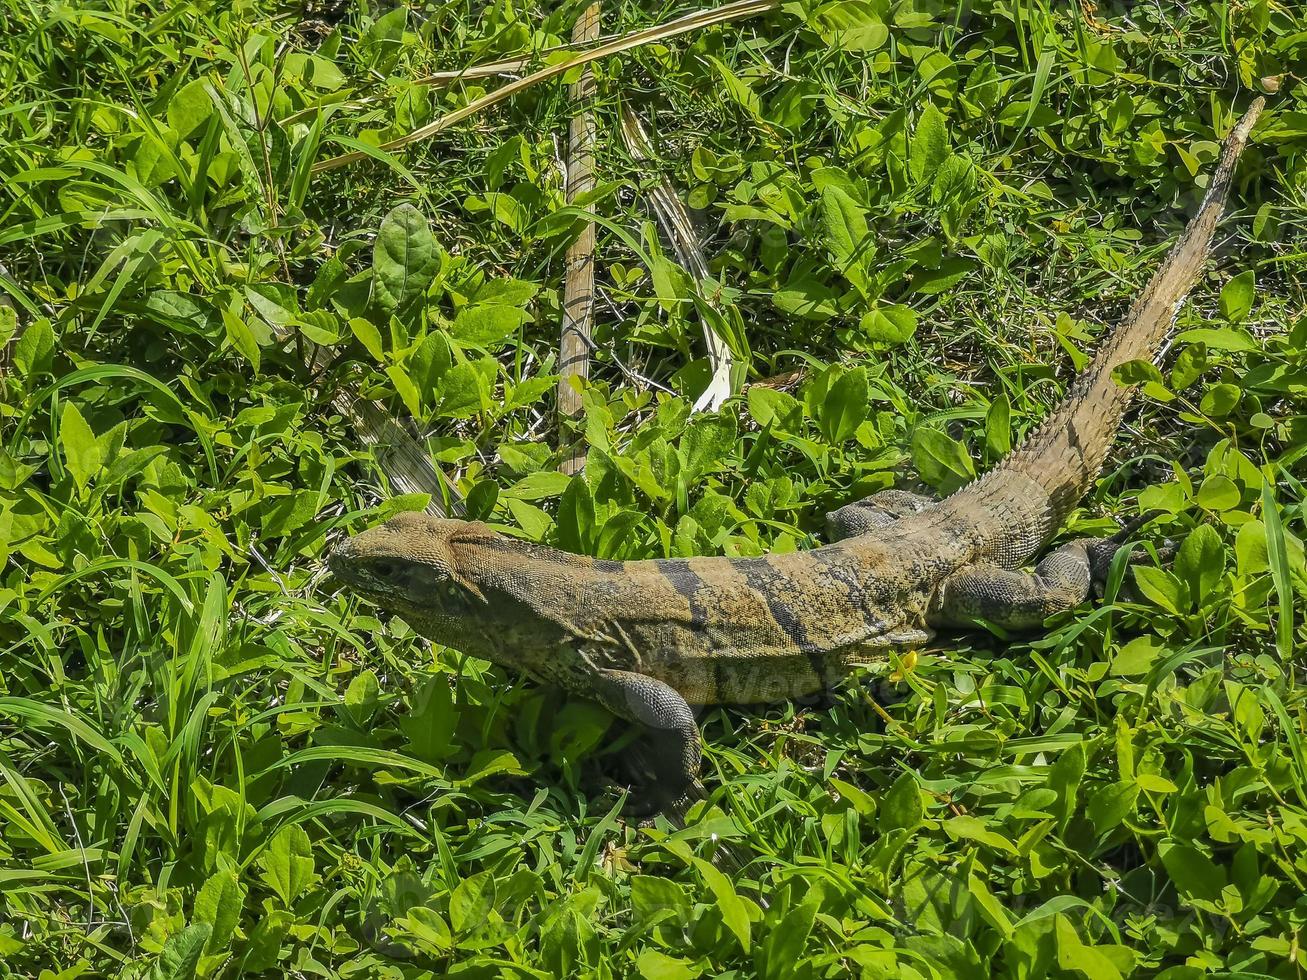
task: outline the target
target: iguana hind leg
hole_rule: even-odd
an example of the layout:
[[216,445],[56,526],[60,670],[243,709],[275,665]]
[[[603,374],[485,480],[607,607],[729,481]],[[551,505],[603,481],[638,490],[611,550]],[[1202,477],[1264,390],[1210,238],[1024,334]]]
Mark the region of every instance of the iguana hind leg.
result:
[[930,497],[896,489],[887,489],[870,495],[863,499],[844,506],[826,515],[827,540],[831,542],[857,536],[875,528],[887,526],[903,516],[919,512],[933,505],[938,501]]
[[678,692],[662,681],[639,673],[601,668],[595,678],[594,696],[607,708],[619,717],[643,726],[648,732],[651,743],[644,759],[652,770],[649,788],[655,807],[674,804],[687,794],[698,777],[701,758],[700,734],[691,707]]
[[934,626],[969,626],[983,620],[1004,629],[1021,631],[1037,628],[1050,616],[1074,608],[1087,598],[1092,584],[1104,577],[1112,555],[1121,544],[1111,538],[1088,538],[1071,541],[1049,553],[1031,572],[1012,570],[989,564],[977,565],[962,569],[942,581],[928,617]]

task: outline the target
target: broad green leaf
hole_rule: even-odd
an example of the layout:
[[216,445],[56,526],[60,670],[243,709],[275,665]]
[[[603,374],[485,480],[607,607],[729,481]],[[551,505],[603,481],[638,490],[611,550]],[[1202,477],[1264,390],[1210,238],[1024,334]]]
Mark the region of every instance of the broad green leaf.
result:
[[1255,272],[1250,269],[1235,276],[1222,288],[1219,299],[1219,304],[1223,317],[1234,323],[1241,323],[1250,311],[1255,297]]
[[919,182],[931,179],[950,153],[946,117],[931,102],[926,105],[919,118],[911,140],[909,160],[912,176]]
[[397,920],[396,925],[423,942],[442,951],[453,948],[453,939],[449,926],[439,913],[427,906],[418,906],[409,909],[407,915]]
[[1138,676],[1147,674],[1160,657],[1164,656],[1166,651],[1153,636],[1139,636],[1131,640],[1114,655],[1111,662],[1111,674],[1122,676]]
[[1221,474],[1213,474],[1204,479],[1195,494],[1195,502],[1207,510],[1219,512],[1229,510],[1238,506],[1242,496],[1236,484],[1228,477]]
[[536,296],[540,288],[538,283],[512,278],[502,278],[488,281],[479,287],[469,298],[473,303],[524,307]]
[[506,228],[515,233],[520,234],[525,231],[529,221],[529,211],[519,199],[508,193],[494,192],[486,195],[486,202],[495,219]]
[[259,371],[261,364],[261,351],[258,338],[250,322],[230,309],[223,309],[222,318],[228,341],[252,364],[256,375]]
[[408,357],[407,366],[409,378],[423,397],[429,400],[433,399],[441,379],[453,364],[453,357],[449,342],[442,333],[432,332],[418,345]]
[[669,916],[680,921],[689,915],[691,904],[683,886],[667,878],[644,875],[633,875],[630,880],[632,906],[637,923],[645,924]]
[[205,947],[206,953],[213,954],[223,951],[231,939],[240,920],[246,890],[233,871],[219,871],[207,880],[196,896],[193,917],[193,921],[208,923],[211,927],[211,933]]
[[[1201,606],[1204,599],[1215,590],[1223,578],[1225,561],[1225,552],[1219,534],[1209,525],[1203,524],[1194,529],[1181,544],[1175,560],[1175,572],[1187,585],[1190,596]],[[1203,492],[1200,487],[1198,498],[1202,504]]]
[[986,415],[985,426],[986,447],[991,460],[999,460],[1011,451],[1011,418],[1010,403],[1006,394],[1001,394],[992,401]]
[[399,727],[408,740],[407,751],[417,758],[429,762],[438,763],[448,757],[455,748],[451,743],[452,734],[457,723],[460,712],[454,704],[448,674],[437,672],[427,676],[411,697],[411,705],[407,714],[400,718]]
[[249,974],[271,969],[276,962],[285,936],[295,921],[294,915],[288,911],[277,909],[269,911],[265,909],[260,914],[249,936],[243,963],[244,970]]
[[501,496],[510,499],[534,500],[551,498],[561,495],[573,479],[564,473],[553,471],[540,471],[529,474],[510,487],[501,491]]
[[815,889],[788,912],[777,928],[770,930],[755,952],[755,961],[763,967],[763,977],[778,979],[792,977],[794,964],[804,962],[805,949],[821,904],[821,893]]
[[1151,382],[1164,385],[1164,379],[1159,369],[1151,361],[1144,359],[1134,359],[1118,365],[1112,372],[1113,379],[1119,384],[1129,386]]
[[403,308],[424,294],[439,269],[441,261],[440,252],[426,217],[412,204],[404,202],[385,216],[378,232],[373,251],[373,296],[383,309],[390,310]]
[[1172,514],[1178,514],[1184,511],[1189,504],[1185,486],[1178,482],[1169,482],[1162,484],[1146,487],[1139,496],[1139,508],[1141,512],[1160,510]]
[[843,374],[831,386],[822,405],[819,421],[826,439],[833,445],[839,445],[851,438],[867,414],[869,393],[866,368],[858,367]]
[[926,295],[933,295],[949,291],[974,270],[977,264],[972,260],[964,258],[945,259],[935,268],[920,269],[913,275],[911,287],[914,291]]
[[735,443],[737,428],[734,417],[728,414],[714,415],[700,415],[689,423],[681,437],[679,448],[681,460],[681,471],[687,481],[696,481],[705,474],[716,471],[724,466]]
[[1015,855],[1017,851],[1010,839],[991,827],[984,819],[973,815],[965,814],[951,817],[944,821],[942,825],[946,833],[955,840],[969,840],[984,844],[996,850]]
[[836,295],[830,287],[810,276],[794,277],[782,285],[772,296],[772,303],[784,313],[806,319],[817,320],[828,320],[836,311],[835,303]]
[[492,871],[484,871],[465,878],[455,887],[449,902],[449,922],[455,933],[467,933],[484,926],[495,903],[495,879]]
[[597,530],[595,502],[591,491],[583,476],[577,475],[572,477],[560,500],[556,523],[560,546],[563,550],[575,553],[588,554],[592,552]]
[[1134,100],[1129,92],[1120,91],[1109,107],[1106,118],[1107,124],[1114,135],[1120,135],[1128,128],[1134,117]]
[[390,365],[385,368],[385,374],[390,380],[410,414],[416,417],[421,417],[423,404],[420,392],[417,386],[402,367],[398,365]]
[[685,959],[675,958],[653,948],[645,948],[636,959],[636,968],[643,980],[690,980],[701,975],[701,970]]
[[690,276],[681,266],[665,256],[654,255],[650,265],[650,272],[656,296],[661,306],[670,313],[681,311],[693,295],[694,289]]
[[486,520],[491,518],[499,497],[499,485],[492,480],[480,480],[467,493],[465,500],[468,520]]
[[1235,328],[1197,328],[1181,332],[1176,338],[1177,344],[1188,345],[1202,343],[1206,348],[1231,352],[1252,352],[1260,350],[1260,345],[1245,329]]
[[802,423],[802,404],[789,393],[757,384],[748,386],[746,398],[750,415],[759,426],[764,427],[770,425],[781,431],[795,431]]
[[1059,914],[1055,916],[1055,933],[1057,945],[1057,965],[1064,971],[1082,976],[1088,980],[1122,980],[1123,974],[1109,957],[1092,945],[1084,943],[1066,916]]
[[1195,342],[1183,348],[1176,359],[1171,372],[1170,385],[1174,391],[1183,391],[1196,382],[1206,369],[1207,363],[1207,348],[1203,342]]
[[875,307],[863,314],[860,323],[861,332],[870,340],[878,344],[895,345],[906,343],[915,333],[917,325],[917,314],[908,306],[900,304],[891,304]]
[[873,4],[864,0],[835,0],[816,9],[811,16],[809,23],[827,44],[842,50],[866,53],[876,51],[885,44],[889,36],[889,29],[884,23]]
[[55,337],[49,320],[43,317],[30,323],[13,344],[13,363],[20,376],[27,378],[48,369],[55,345]]
[[291,52],[286,55],[282,63],[282,69],[289,79],[301,84],[326,91],[333,91],[345,84],[345,77],[335,63],[325,58],[304,52]]
[[261,877],[281,900],[285,907],[290,908],[316,879],[311,843],[307,833],[297,824],[290,824],[281,828],[273,837],[258,859],[262,869]]
[[195,977],[199,961],[211,933],[211,926],[203,921],[190,925],[169,939],[161,951],[151,970],[151,980],[191,980]]
[[97,443],[95,434],[71,400],[64,403],[60,419],[59,437],[65,464],[79,489],[85,489],[92,478],[101,471],[103,462],[101,451]]
[[1150,793],[1165,795],[1173,794],[1179,791],[1175,783],[1165,777],[1155,773],[1141,772],[1136,775],[1135,780],[1140,789]]
[[1011,938],[1013,927],[1011,918],[999,899],[992,892],[982,876],[984,869],[976,867],[978,863],[974,858],[970,866],[971,870],[967,880],[969,893],[983,916],[993,928],[1006,938]]
[[343,703],[350,717],[360,726],[365,725],[377,708],[380,698],[380,686],[376,674],[371,670],[364,670],[353,678],[346,689],[343,699]]
[[521,309],[512,306],[479,304],[462,309],[456,317],[451,329],[451,334],[459,343],[489,350],[496,350],[513,335],[518,328],[530,320],[530,316]]
[[311,342],[326,346],[338,344],[344,337],[340,327],[340,318],[331,312],[323,310],[304,313],[295,319],[294,326]]
[[1053,807],[1059,818],[1059,826],[1064,826],[1077,810],[1079,787],[1086,770],[1086,755],[1084,743],[1076,743],[1060,753],[1049,772],[1048,788],[1057,794],[1057,800]]
[[557,374],[531,377],[511,386],[511,390],[506,397],[504,405],[508,410],[530,406],[540,401],[545,394],[556,387],[558,380]]
[[920,790],[916,779],[911,772],[903,772],[895,781],[883,796],[880,802],[877,820],[877,829],[882,835],[897,829],[911,831],[918,827],[923,819],[924,813]]
[[314,518],[318,510],[320,499],[316,490],[299,490],[273,499],[269,506],[262,510],[261,528],[264,536],[270,538],[282,537],[302,527]]
[[820,209],[824,242],[837,268],[847,275],[851,273],[859,282],[864,278],[855,264],[869,257],[866,252],[859,250],[867,235],[866,211],[844,190],[832,183],[823,189],[820,204]]
[[1240,576],[1246,578],[1263,573],[1269,569],[1268,550],[1265,524],[1259,520],[1251,520],[1240,526],[1235,539],[1235,549],[1237,568]]
[[12,307],[0,302],[0,350],[4,350],[17,330],[17,314]]
[[1190,599],[1186,585],[1168,571],[1150,566],[1136,565],[1133,569],[1137,587],[1142,594],[1167,611],[1181,615],[1189,610]]
[[404,6],[399,6],[379,16],[369,24],[360,39],[360,47],[370,64],[383,74],[388,73],[394,65],[401,53],[403,37],[409,10]]
[[1136,782],[1126,780],[1100,787],[1090,796],[1087,808],[1087,814],[1097,833],[1101,836],[1115,829],[1128,816],[1133,813],[1140,788]]
[[1227,416],[1235,409],[1242,397],[1242,392],[1236,384],[1226,382],[1214,385],[1207,390],[1200,401],[1200,410],[1205,414],[1213,418],[1221,419]]
[[212,116],[214,111],[213,102],[208,92],[208,83],[206,79],[196,78],[177,90],[167,101],[166,118],[168,126],[177,133],[178,139],[185,139]]
[[489,407],[489,391],[484,376],[473,363],[465,362],[454,365],[445,373],[439,384],[440,398],[437,410],[439,416],[459,419],[473,416]]
[[913,433],[912,451],[913,463],[923,480],[944,492],[951,492],[975,477],[974,464],[964,446],[941,431],[921,425]]
[[463,778],[457,781],[456,786],[461,787],[470,786],[488,777],[500,774],[521,776],[526,772],[517,756],[512,751],[491,748],[477,751],[469,761]]
[[705,881],[726,926],[735,936],[746,954],[751,950],[751,925],[747,910],[728,877],[709,862],[697,857],[692,857],[691,861]]
[[1195,898],[1210,902],[1219,901],[1221,890],[1227,883],[1226,875],[1214,861],[1192,845],[1165,839],[1158,847],[1158,854],[1167,872],[1182,897]]
[[761,103],[758,95],[747,81],[735,73],[727,63],[712,55],[707,55],[706,59],[716,70],[720,78],[726,95],[742,106],[756,119],[761,119]]

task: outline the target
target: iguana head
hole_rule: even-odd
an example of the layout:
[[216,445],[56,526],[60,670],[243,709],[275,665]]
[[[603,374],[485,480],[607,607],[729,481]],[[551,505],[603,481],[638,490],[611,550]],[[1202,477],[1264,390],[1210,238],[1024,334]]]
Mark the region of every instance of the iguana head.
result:
[[556,647],[561,634],[550,626],[548,609],[554,596],[532,578],[531,545],[501,535],[483,523],[437,518],[407,511],[344,541],[335,547],[326,560],[335,577],[367,600],[402,617],[418,632],[444,645],[500,662],[519,665]]
[[475,581],[460,570],[469,568],[466,547],[499,537],[482,523],[440,519],[405,511],[382,524],[345,540],[333,549],[328,558],[328,566],[339,580],[374,603],[409,618],[466,617],[477,605],[485,605],[487,599]]

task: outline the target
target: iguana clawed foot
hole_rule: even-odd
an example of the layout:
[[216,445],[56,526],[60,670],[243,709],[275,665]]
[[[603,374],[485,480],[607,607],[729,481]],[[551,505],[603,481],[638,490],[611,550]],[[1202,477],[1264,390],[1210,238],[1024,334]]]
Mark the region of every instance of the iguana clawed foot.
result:
[[701,757],[700,736],[692,709],[683,697],[666,683],[648,676],[627,671],[601,669],[596,672],[595,698],[616,715],[640,726],[645,733],[643,745],[633,750],[633,760],[649,778],[637,788],[639,799],[633,801],[632,809],[649,807],[651,812],[668,808],[680,801],[691,791],[698,777]]
[[886,489],[839,508],[826,515],[827,540],[831,542],[855,537],[873,529],[884,527],[905,516],[919,512],[932,506],[938,501],[931,497],[897,489]]
[[1095,565],[1102,565],[1101,552],[1107,549],[1109,556],[1119,546],[1110,539],[1096,538],[1071,541],[1052,551],[1029,572],[1004,568],[995,564],[976,564],[946,577],[938,590],[929,616],[935,625],[964,627],[983,621],[1007,630],[1029,630],[1040,626],[1048,617],[1075,607],[1089,596]]
[[[977,564],[955,573],[944,580],[937,593],[930,614],[931,621],[938,626],[968,626],[984,621],[1005,630],[1022,631],[1036,629],[1050,617],[1073,609],[1087,599],[1091,593],[1102,596],[1113,557],[1123,548],[1132,552],[1128,560],[1135,562],[1134,547],[1127,539],[1154,515],[1143,515],[1112,536],[1075,539],[1051,551],[1030,571],[1008,569],[992,564]],[[1164,559],[1174,548],[1169,546],[1158,554]]]

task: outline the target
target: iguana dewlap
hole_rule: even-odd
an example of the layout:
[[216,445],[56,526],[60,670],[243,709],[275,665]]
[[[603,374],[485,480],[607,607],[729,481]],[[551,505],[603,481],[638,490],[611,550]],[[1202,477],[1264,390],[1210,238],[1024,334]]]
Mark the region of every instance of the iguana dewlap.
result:
[[1200,209],[1147,287],[1047,422],[994,470],[940,502],[890,490],[831,514],[830,526],[843,539],[814,550],[752,558],[709,557],[631,561],[597,560],[506,537],[479,523],[402,514],[339,545],[328,558],[333,573],[367,599],[402,616],[420,633],[443,644],[550,681],[647,727],[661,744],[654,755],[660,792],[667,798],[679,797],[698,772],[700,746],[690,705],[765,702],[811,694],[835,683],[851,669],[927,641],[935,628],[970,625],[980,619],[1010,629],[1030,629],[1087,598],[1093,576],[1117,545],[1110,539],[1074,540],[1046,554],[1030,572],[1021,570],[1039,555],[1096,478],[1132,393],[1110,376],[1117,365],[1153,354],[1204,263],[1238,159],[1263,101],[1258,98],[1230,133]]

